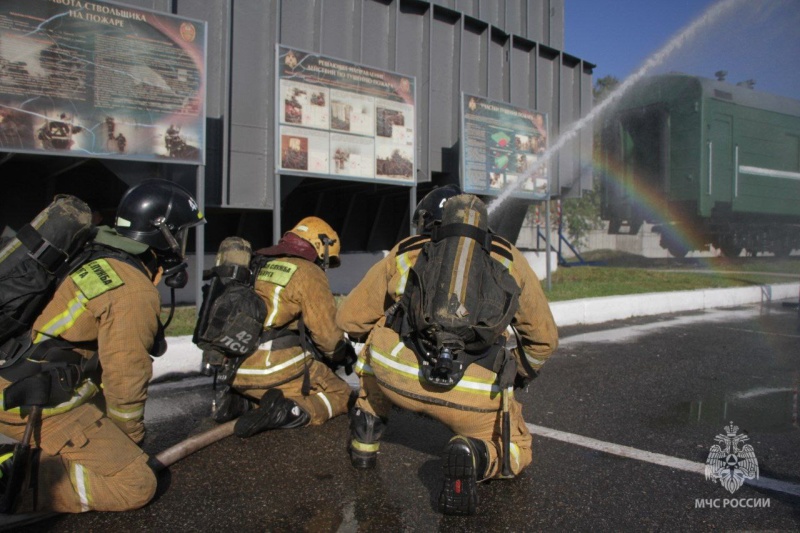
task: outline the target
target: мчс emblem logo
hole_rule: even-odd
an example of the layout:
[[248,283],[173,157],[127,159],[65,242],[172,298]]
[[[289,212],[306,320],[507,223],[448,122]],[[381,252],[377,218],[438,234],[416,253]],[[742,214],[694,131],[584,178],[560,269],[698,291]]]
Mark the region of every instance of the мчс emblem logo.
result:
[[718,434],[714,439],[719,443],[712,446],[706,461],[705,473],[706,479],[710,479],[715,482],[718,478],[721,485],[732,494],[741,487],[746,479],[757,479],[759,475],[759,468],[753,447],[749,444],[741,445],[750,438],[744,434],[737,435],[739,428],[731,423],[725,429],[726,434]]
[[181,36],[185,41],[189,42],[193,42],[196,37],[196,30],[194,25],[187,22],[183,22],[180,26],[179,32]]

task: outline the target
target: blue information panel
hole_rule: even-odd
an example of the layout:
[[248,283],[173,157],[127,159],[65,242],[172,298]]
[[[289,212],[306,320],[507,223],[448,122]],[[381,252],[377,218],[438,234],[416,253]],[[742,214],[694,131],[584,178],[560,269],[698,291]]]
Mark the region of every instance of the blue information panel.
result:
[[495,196],[512,187],[514,197],[533,199],[544,199],[548,193],[548,168],[539,160],[547,147],[548,139],[546,114],[467,94],[462,92],[461,162],[463,191],[475,194]]
[[0,0],[0,151],[163,162],[201,164],[204,160],[205,130],[205,71],[206,23],[103,1],[67,0]]

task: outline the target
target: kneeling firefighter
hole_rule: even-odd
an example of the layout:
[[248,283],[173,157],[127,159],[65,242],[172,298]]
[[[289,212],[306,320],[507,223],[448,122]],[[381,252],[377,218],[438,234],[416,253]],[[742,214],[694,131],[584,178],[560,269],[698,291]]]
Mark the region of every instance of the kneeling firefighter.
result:
[[245,438],[270,429],[319,425],[347,411],[352,388],[331,369],[349,360],[355,361],[354,350],[335,323],[336,305],[324,270],[340,266],[340,244],[338,235],[326,222],[316,217],[306,217],[286,233],[276,245],[256,251],[250,264],[256,292],[265,305],[266,311],[258,346],[254,353],[240,358],[226,358],[221,370],[222,378],[231,386],[222,389],[215,403],[214,419],[220,423],[238,417],[234,429],[235,435]]
[[[114,227],[91,227],[91,211],[85,211],[92,235],[54,288],[54,294],[34,322],[27,348],[0,364],[0,389],[2,393],[0,433],[25,442],[32,439],[37,448],[25,458],[28,465],[25,484],[8,487],[21,458],[14,452],[0,466],[0,485],[8,496],[24,496],[23,507],[11,506],[5,511],[30,510],[75,513],[89,511],[122,511],[138,508],[150,501],[156,490],[156,477],[139,445],[145,437],[144,411],[153,357],[162,355],[166,348],[160,316],[161,304],[157,285],[162,278],[171,289],[187,284],[185,249],[189,228],[206,222],[195,200],[184,188],[165,180],[146,180],[128,190],[120,200]],[[28,254],[38,260],[52,253],[45,242],[39,249],[45,252]]]
[[[356,366],[361,385],[357,402],[351,412],[350,457],[355,469],[375,468],[379,446],[392,404],[439,420],[456,433],[442,451],[444,482],[438,501],[440,511],[447,514],[475,514],[478,502],[477,483],[486,479],[516,477],[531,461],[531,436],[523,420],[520,403],[512,397],[513,389],[531,380],[557,345],[557,330],[538,278],[517,248],[488,229],[486,206],[474,195],[462,195],[455,185],[434,189],[419,202],[413,218],[418,234],[400,241],[385,258],[373,266],[340,306],[336,323],[352,338],[367,338]],[[510,326],[517,332],[515,350],[504,347]]]

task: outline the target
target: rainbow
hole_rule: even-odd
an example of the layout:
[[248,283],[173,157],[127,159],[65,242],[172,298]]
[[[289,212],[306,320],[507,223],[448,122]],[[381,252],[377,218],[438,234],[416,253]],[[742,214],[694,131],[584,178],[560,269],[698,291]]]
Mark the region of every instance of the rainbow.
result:
[[639,179],[634,175],[632,180],[626,173],[618,162],[602,158],[596,152],[591,165],[595,181],[599,179],[612,184],[616,189],[621,190],[630,198],[632,206],[641,213],[644,219],[655,224],[672,224],[673,235],[677,243],[691,250],[702,250],[705,244],[704,239],[696,223],[681,213],[670,210],[665,199],[665,191],[652,185],[643,179]]

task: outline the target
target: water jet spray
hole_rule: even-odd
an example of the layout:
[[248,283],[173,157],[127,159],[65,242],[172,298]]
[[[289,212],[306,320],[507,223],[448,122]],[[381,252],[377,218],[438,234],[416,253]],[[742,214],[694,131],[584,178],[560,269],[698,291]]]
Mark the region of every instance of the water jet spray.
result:
[[748,0],[722,0],[712,6],[696,20],[687,26],[647,60],[638,70],[631,75],[585,116],[574,123],[563,133],[559,136],[554,144],[546,150],[524,177],[505,188],[499,196],[489,203],[487,207],[489,216],[499,207],[524,183],[545,165],[563,146],[574,138],[587,125],[591,123],[608,108],[618,101],[638,82],[704,28],[716,21],[722,14],[740,4],[745,5]]

